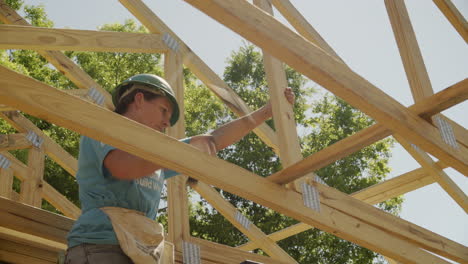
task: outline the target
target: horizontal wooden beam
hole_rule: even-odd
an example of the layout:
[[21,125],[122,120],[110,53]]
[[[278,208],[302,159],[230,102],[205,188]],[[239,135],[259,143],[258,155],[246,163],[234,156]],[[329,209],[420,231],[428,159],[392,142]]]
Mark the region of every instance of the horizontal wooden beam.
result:
[[[392,131],[380,124],[375,124],[331,145],[280,171],[266,178],[280,184],[291,182],[310,172],[315,171],[328,165],[384,138],[392,134]],[[448,106],[463,102],[468,98],[468,78],[429,97],[409,107],[409,110],[418,115],[425,115],[430,112],[435,113],[433,109],[440,109],[439,106],[442,105]],[[466,141],[468,136],[466,129],[458,129],[457,137]],[[465,148],[463,145],[459,147]]]
[[0,49],[7,49],[51,50],[72,51],[114,52],[145,53],[164,53],[168,51],[168,47],[164,42],[161,35],[153,34],[121,32],[65,29],[44,28],[40,27],[9,25],[0,25]]
[[66,244],[66,236],[73,224],[73,220],[38,208],[19,203],[0,197],[0,226],[15,230],[21,232],[37,236],[57,242]]
[[[96,82],[77,65],[60,51],[38,51],[38,53],[51,63],[54,67],[72,81],[79,89],[87,89],[93,87],[97,89],[105,97],[105,101],[104,105],[109,109],[113,110],[114,108],[112,101],[111,95]],[[7,4],[5,0],[0,0],[0,21],[6,24],[25,26],[32,26],[24,19],[13,9]]]
[[0,238],[11,241],[23,244],[32,246],[43,249],[54,251],[67,250],[67,244],[63,243],[59,243],[54,241],[35,236],[25,233],[11,229],[6,228],[4,227],[0,227]]
[[0,112],[7,111],[13,111],[17,109],[14,109],[9,106],[2,104],[0,106]]
[[446,17],[452,25],[460,35],[465,41],[467,44],[468,42],[468,23],[467,21],[452,2],[451,0],[433,0],[433,1],[437,6],[440,10]]
[[[320,188],[322,205],[319,213],[305,206],[300,194],[227,162],[201,152],[194,148],[136,122],[132,122],[115,113],[67,94],[47,85],[0,66],[0,104],[5,102],[25,112],[32,113],[38,117],[68,128],[163,166],[243,197],[330,233],[400,261],[411,263],[426,262],[443,263],[447,262],[420,249],[411,243],[425,242],[424,248],[433,250],[441,239],[431,235],[429,239],[417,235],[404,228],[405,222],[391,215],[383,213],[377,209],[345,195],[336,201],[330,201],[329,197],[343,195],[337,191]],[[460,257],[457,249],[454,257],[449,249],[447,254],[456,259],[468,259],[465,255]],[[367,222],[363,220],[363,215],[374,219],[377,214],[378,221]],[[226,170],[237,177],[224,177]],[[76,119],[76,111],[80,112],[80,118]],[[402,234],[409,237],[401,239]],[[333,204],[340,209],[329,206]],[[101,120],[107,120],[104,125]],[[389,221],[395,223],[387,225]]]
[[468,150],[462,149],[454,149],[443,142],[439,135],[439,131],[424,120],[413,113],[397,101],[380,90],[363,78],[310,42],[290,30],[275,19],[246,1],[226,0],[208,0],[204,1],[184,0],[192,5],[272,54],[305,75],[370,116],[390,129],[396,131],[407,139],[451,166],[463,174],[468,174]]
[[[251,112],[250,108],[224,81],[207,65],[164,23],[151,9],[147,7],[143,1],[139,0],[119,0],[119,2],[129,10],[150,32],[155,34],[168,33],[179,43],[179,52],[183,59],[183,63],[221,100],[238,116],[243,116]],[[267,144],[274,149],[276,153],[279,153],[277,140],[275,132],[266,124],[262,124],[253,131]]]
[[9,263],[26,263],[35,264],[44,263],[48,263],[52,264],[57,263],[58,252],[49,250],[47,250],[24,244],[3,239],[0,238],[0,261],[6,261]]
[[16,134],[6,134],[0,135],[0,151],[6,151],[10,150],[21,149],[30,148],[32,145],[31,141],[29,141],[26,137],[27,133],[18,133]]

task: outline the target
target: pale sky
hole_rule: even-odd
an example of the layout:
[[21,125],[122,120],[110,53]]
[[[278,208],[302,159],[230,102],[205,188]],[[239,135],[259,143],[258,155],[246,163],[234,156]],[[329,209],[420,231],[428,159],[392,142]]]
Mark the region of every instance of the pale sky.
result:
[[[412,97],[383,1],[369,0],[352,1],[340,0],[317,1],[305,0],[291,0],[295,5],[322,36],[353,70],[407,107],[413,103]],[[434,90],[437,92],[468,77],[468,49],[466,44],[432,1],[406,0],[407,7]],[[200,57],[217,73],[222,75],[227,57],[242,45],[243,39],[234,33],[181,0],[148,0],[144,2]],[[468,216],[436,183],[405,195],[401,217],[441,235],[468,246]],[[82,0],[78,1],[62,0],[25,0],[27,4],[43,4],[50,19],[54,21],[56,28],[93,29],[102,24],[120,22],[133,17],[117,0]],[[420,167],[401,147],[397,146],[393,151],[391,162],[392,171],[389,177],[393,177]],[[442,113],[468,128],[468,104],[466,101]],[[468,178],[448,168],[446,173],[468,194]],[[468,14],[468,0],[452,0],[466,18]]]

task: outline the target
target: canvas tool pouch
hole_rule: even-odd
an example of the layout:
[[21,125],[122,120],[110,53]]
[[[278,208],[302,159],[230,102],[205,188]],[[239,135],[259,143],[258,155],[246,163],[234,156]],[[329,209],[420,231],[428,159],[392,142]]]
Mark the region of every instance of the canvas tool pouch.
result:
[[118,239],[120,246],[126,255],[130,257],[135,264],[163,264],[164,240],[164,234],[162,225],[146,217],[143,213],[133,210],[116,207],[102,207],[101,210],[108,215]]

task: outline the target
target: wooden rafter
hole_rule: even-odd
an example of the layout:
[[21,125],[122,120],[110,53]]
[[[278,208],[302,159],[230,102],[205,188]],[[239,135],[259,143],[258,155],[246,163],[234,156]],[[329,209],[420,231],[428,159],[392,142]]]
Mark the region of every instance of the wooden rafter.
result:
[[190,186],[194,189],[206,200],[220,213],[239,230],[253,241],[271,257],[278,260],[283,261],[286,263],[298,263],[282,249],[272,240],[266,236],[263,232],[252,223],[248,223],[241,221],[238,220],[243,218],[241,217],[236,218],[236,214],[242,214],[236,208],[227,201],[212,187],[201,182],[191,181]]
[[[380,124],[375,124],[324,149],[306,158],[299,162],[268,177],[271,180],[278,183],[286,183],[294,180],[309,172],[317,170],[329,164],[379,140],[384,138],[392,133],[391,131]],[[465,101],[468,97],[468,78],[459,83],[443,90],[409,107],[410,110],[417,115],[432,112],[432,107],[438,108],[441,105],[453,105]],[[460,133],[467,133],[465,129],[461,129]],[[440,102],[437,104],[431,104],[428,102]]]
[[468,174],[468,150],[462,149],[452,149],[441,140],[438,131],[427,122],[414,114],[394,99],[383,92],[339,62],[331,57],[321,49],[296,34],[270,16],[245,1],[225,0],[210,0],[204,1],[184,0],[264,49],[340,97],[394,131],[398,131],[404,137],[441,160],[445,162],[463,174]]
[[464,17],[452,2],[451,0],[433,0],[433,2],[437,5],[440,10],[446,17],[453,26],[464,40],[467,44],[468,42],[468,23]]
[[[51,63],[58,70],[71,80],[75,85],[81,89],[87,89],[93,87],[105,96],[105,106],[110,109],[114,109],[114,108],[110,94],[97,83],[86,73],[71,60],[59,51],[38,51],[38,53]],[[6,4],[5,0],[0,0],[0,21],[6,24],[25,26],[32,26],[24,19],[13,9]]]
[[[135,122],[131,122],[119,115],[62,92],[42,83],[0,66],[0,99],[0,103],[8,102],[22,111],[33,113],[38,117],[68,128],[153,162],[188,175],[196,179],[220,188],[273,209],[279,212],[336,235],[398,260],[413,263],[421,261],[444,263],[448,262],[419,249],[420,243],[425,242],[423,246],[428,250],[436,250],[438,238],[418,237],[414,233],[410,234],[402,228],[406,222],[390,215],[384,213],[373,207],[348,197],[335,190],[320,186],[321,200],[321,214],[305,207],[299,194],[229,163],[200,152],[187,145]],[[441,253],[455,259],[467,259],[458,249],[456,254],[445,251]],[[360,210],[371,219],[377,217],[377,221],[367,222],[362,220]],[[74,119],[74,112],[78,109],[82,113],[79,121]],[[237,177],[223,177],[226,170]],[[401,239],[402,234],[395,235],[395,232],[407,233],[408,237]],[[328,198],[335,196],[342,198],[330,202]],[[467,252],[466,248],[459,245],[463,252]],[[108,120],[104,126],[100,120]],[[23,93],[14,93],[20,88]],[[38,95],[42,100],[36,100]],[[114,131],[119,131],[118,136]]]
[[[387,9],[403,63],[412,93],[414,101],[418,102],[434,94],[433,90],[419,47],[405,4],[403,0],[385,0],[385,4]],[[449,176],[438,167],[429,155],[418,148],[413,147],[411,143],[407,141],[402,137],[396,134],[394,136],[400,143],[411,155],[430,175],[434,177],[441,187],[468,213],[468,198],[464,192],[458,187],[456,183],[451,180]]]
[[66,29],[57,29],[36,27],[9,25],[0,25],[0,48],[5,49],[51,50],[72,51],[116,52],[149,53],[163,53],[168,51],[168,47],[163,41],[161,35],[153,34],[101,31],[86,30]]

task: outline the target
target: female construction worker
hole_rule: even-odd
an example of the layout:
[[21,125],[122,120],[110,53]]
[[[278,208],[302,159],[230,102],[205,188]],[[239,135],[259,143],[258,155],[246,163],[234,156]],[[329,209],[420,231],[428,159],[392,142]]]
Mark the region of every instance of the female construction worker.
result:
[[[178,175],[174,171],[166,170],[159,165],[148,161],[108,145],[83,136],[80,142],[80,151],[76,178],[79,185],[79,194],[82,210],[82,214],[75,223],[68,235],[68,248],[65,263],[70,264],[94,263],[105,264],[133,263],[131,259],[124,253],[119,245],[120,235],[118,237],[113,227],[114,218],[110,218],[101,208],[120,208],[129,209],[145,216],[149,219],[155,219],[159,204],[162,187],[165,179]],[[116,87],[113,93],[113,102],[116,107],[115,112],[128,118],[161,132],[176,123],[179,117],[179,108],[172,89],[166,81],[158,76],[150,74],[139,74],[128,79]],[[272,116],[272,111],[270,102],[257,111],[226,124],[215,130],[208,135],[202,135],[182,140],[205,152],[212,154],[238,141],[256,127]],[[294,104],[294,96],[290,88],[285,88],[285,96],[290,103]]]

